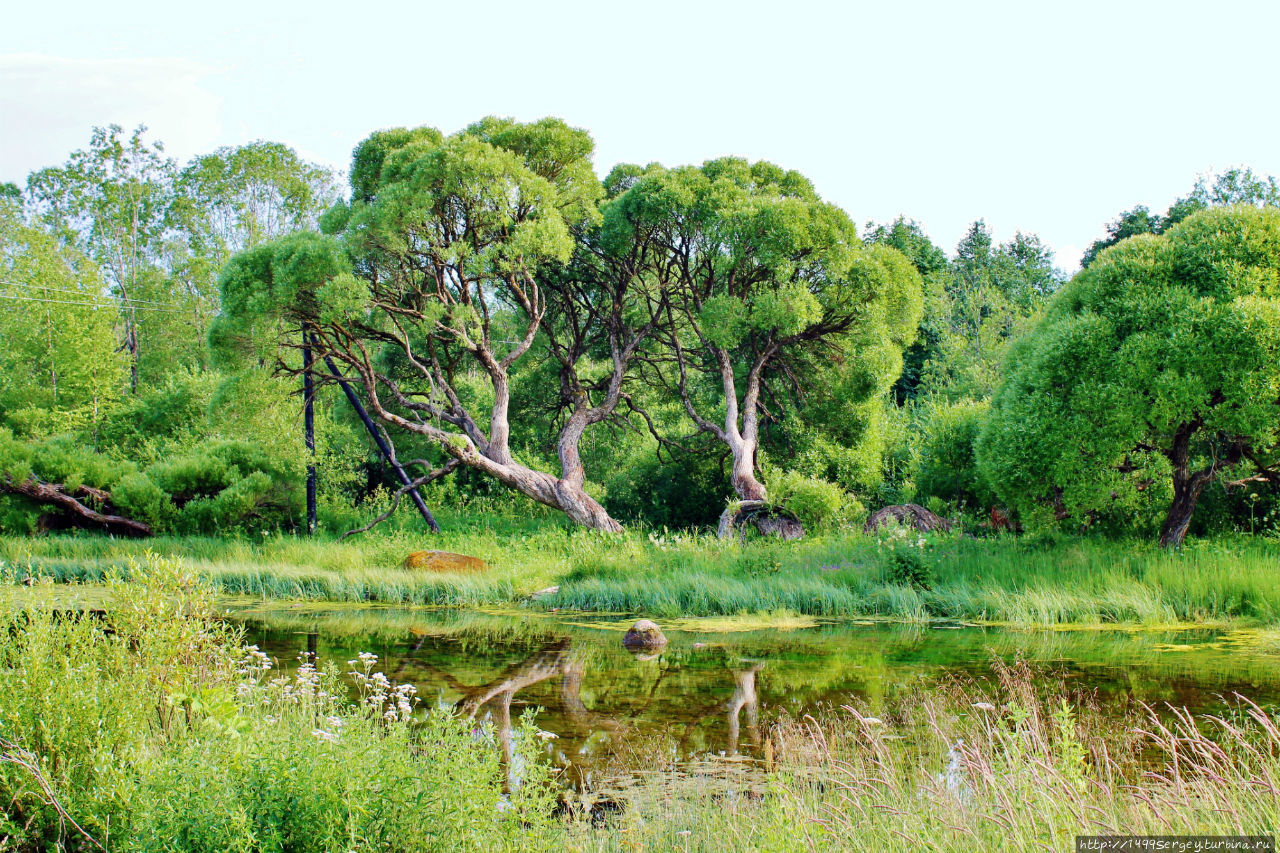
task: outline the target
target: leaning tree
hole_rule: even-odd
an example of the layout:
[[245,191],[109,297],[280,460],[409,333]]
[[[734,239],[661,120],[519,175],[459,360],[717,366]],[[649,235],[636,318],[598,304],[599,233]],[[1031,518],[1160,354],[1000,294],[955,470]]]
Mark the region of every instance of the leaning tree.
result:
[[[767,489],[757,475],[761,420],[780,417],[834,364],[853,369],[860,361],[900,365],[901,350],[912,341],[921,314],[920,276],[904,255],[886,246],[864,245],[846,212],[822,200],[806,177],[768,163],[725,158],[696,167],[616,170],[610,180],[626,187],[604,207],[603,240],[612,252],[633,252],[635,275],[645,282],[644,293],[664,299],[659,311],[663,318],[641,356],[651,382],[666,386],[700,433],[710,434],[727,448],[732,458],[731,480],[740,512],[755,512],[767,506]],[[737,519],[737,512],[726,512],[720,527],[723,535]],[[861,393],[877,393],[873,381]]]
[[[419,484],[466,465],[590,528],[613,532],[622,528],[587,491],[578,446],[585,428],[614,416],[635,350],[652,328],[656,301],[636,298],[633,278],[620,272],[624,260],[606,256],[598,247],[600,184],[591,167],[591,137],[552,118],[526,125],[491,117],[447,138],[430,128],[376,132],[357,148],[352,165],[352,201],[327,213],[321,225],[331,235],[262,250],[275,253],[266,263],[247,252],[223,278],[240,295],[224,292],[225,305],[245,305],[243,326],[248,333],[276,316],[289,327],[281,331],[335,369],[312,368],[320,382],[350,379],[363,387],[371,413],[389,428],[428,438],[448,460],[415,480]],[[516,457],[512,449],[512,370],[538,355],[557,365],[558,386],[551,395],[562,418],[555,446],[561,469],[557,476]],[[286,369],[304,370],[295,359]]]
[[1160,501],[1164,507],[1159,543],[1170,548],[1183,542],[1201,494],[1210,483],[1280,482],[1280,211],[1238,206],[1205,210],[1186,219],[1160,236],[1142,234],[1105,250],[1056,297],[1041,325],[1010,352],[1011,373],[997,396],[977,444],[978,462],[998,495],[1023,514],[1049,514],[1082,522]]

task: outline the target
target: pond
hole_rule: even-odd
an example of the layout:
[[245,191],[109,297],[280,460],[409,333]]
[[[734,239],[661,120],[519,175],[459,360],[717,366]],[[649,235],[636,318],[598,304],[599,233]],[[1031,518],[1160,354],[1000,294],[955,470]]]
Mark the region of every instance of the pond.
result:
[[1222,712],[1225,698],[1237,692],[1265,705],[1280,703],[1280,631],[1247,629],[1026,631],[966,625],[797,620],[752,625],[748,620],[671,620],[662,626],[670,643],[658,654],[632,654],[620,640],[634,619],[583,614],[497,613],[417,608],[232,603],[227,616],[245,626],[248,638],[289,670],[307,652],[344,670],[360,651],[378,654],[380,669],[397,682],[413,682],[427,706],[454,708],[492,724],[509,753],[510,724],[528,709],[538,709],[537,727],[552,734],[545,747],[573,790],[588,791],[614,786],[628,775],[662,769],[751,766],[764,760],[762,730],[781,715],[800,716],[858,700],[873,708],[902,691],[926,689],[950,677],[983,679],[992,675],[994,662],[1023,660],[1077,688],[1094,692],[1101,707],[1131,707],[1134,701],[1185,706],[1196,712]]

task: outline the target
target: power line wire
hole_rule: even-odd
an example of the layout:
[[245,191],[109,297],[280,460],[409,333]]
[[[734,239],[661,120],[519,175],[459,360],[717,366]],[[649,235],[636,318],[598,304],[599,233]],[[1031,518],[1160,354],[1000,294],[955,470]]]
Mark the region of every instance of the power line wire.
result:
[[[158,300],[127,298],[107,293],[86,293],[85,291],[66,288],[61,288],[37,284],[24,285],[32,290],[47,290],[70,294],[93,299],[105,299],[139,305],[152,305],[170,307],[177,307],[177,303]],[[23,285],[18,282],[6,281],[3,283]]]
[[84,291],[39,284],[34,284],[7,279],[0,279],[0,284],[6,284],[24,287],[34,290],[47,290],[70,294],[90,299],[107,299],[139,305],[154,305],[175,308],[179,308],[178,303],[168,301],[128,298],[105,293],[95,294]]
[[[110,303],[46,299],[10,294],[0,294],[0,299],[6,299],[41,303],[58,304],[105,309],[120,310],[123,306],[117,303]],[[132,310],[143,311],[156,311],[170,313],[188,313],[188,309],[168,308],[141,306]]]

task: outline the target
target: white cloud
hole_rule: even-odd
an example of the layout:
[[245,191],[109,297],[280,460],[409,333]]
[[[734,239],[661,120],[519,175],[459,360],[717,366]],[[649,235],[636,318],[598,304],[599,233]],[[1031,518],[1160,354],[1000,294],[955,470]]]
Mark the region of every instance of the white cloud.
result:
[[183,59],[75,59],[35,54],[0,54],[0,179],[23,183],[31,170],[64,162],[70,151],[87,145],[92,127],[116,123],[128,129],[146,123],[150,139],[163,141],[169,154],[181,160],[215,145],[221,130],[219,115],[222,99],[202,85],[215,68]]

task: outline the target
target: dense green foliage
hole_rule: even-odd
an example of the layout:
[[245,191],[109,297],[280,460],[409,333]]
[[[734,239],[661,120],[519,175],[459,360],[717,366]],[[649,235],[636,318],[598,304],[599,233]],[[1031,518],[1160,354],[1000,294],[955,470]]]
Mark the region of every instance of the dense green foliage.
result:
[[87,257],[43,230],[23,223],[18,206],[0,199],[0,297],[0,338],[4,343],[0,353],[0,422],[33,435],[46,435],[79,429],[95,432],[104,414],[120,399],[127,367],[118,350],[110,314],[93,307],[102,286],[97,268]]
[[1201,491],[1211,483],[1270,476],[1280,445],[1280,211],[1235,206],[1202,211],[1187,218],[1163,235],[1134,238],[1104,252],[1059,295],[1039,328],[1017,346],[1011,377],[998,396],[978,446],[979,459],[1000,497],[1029,516],[1044,510],[1065,518],[1145,527],[1163,515],[1162,542],[1180,544]]
[[[1003,242],[979,219],[949,255],[908,218],[858,229],[801,174],[731,157],[683,167],[621,165],[597,179],[590,135],[553,118],[524,124],[490,117],[450,135],[428,127],[375,132],[356,147],[344,197],[336,176],[277,143],[258,142],[176,163],[140,129],[96,128],[87,146],[0,196],[0,302],[0,420],[0,531],[24,533],[102,523],[30,495],[49,488],[99,514],[119,513],[169,535],[303,530],[306,474],[316,468],[320,529],[336,533],[368,523],[397,504],[400,482],[333,380],[346,376],[412,474],[433,481],[429,499],[469,517],[468,505],[541,515],[548,506],[589,527],[701,528],[715,524],[731,494],[800,520],[811,533],[842,532],[887,503],[918,502],[946,517],[1028,530],[1064,526],[1112,535],[1247,533],[1273,535],[1280,516],[1275,454],[1274,245],[1268,236],[1277,182],[1242,168],[1203,178],[1161,216],[1139,206],[1112,224],[1069,284],[1038,237],[1020,232]],[[307,450],[302,425],[303,342],[313,345],[315,452]]]
[[[423,715],[412,691],[357,661],[351,676],[304,665],[292,678],[272,678],[267,656],[240,646],[239,635],[214,618],[212,598],[179,564],[151,558],[134,566],[130,583],[113,585],[108,617],[59,613],[39,600],[3,609],[3,628],[10,640],[0,647],[0,830],[5,850],[77,849],[207,851],[453,850],[481,845],[486,849],[538,849],[535,833],[549,818],[551,792],[544,765],[535,760],[531,729],[526,725],[515,740],[524,768],[519,789],[507,796],[496,749],[477,749],[475,735],[492,742],[492,730],[439,711]],[[352,676],[360,688],[360,702],[348,703],[343,697]]]

